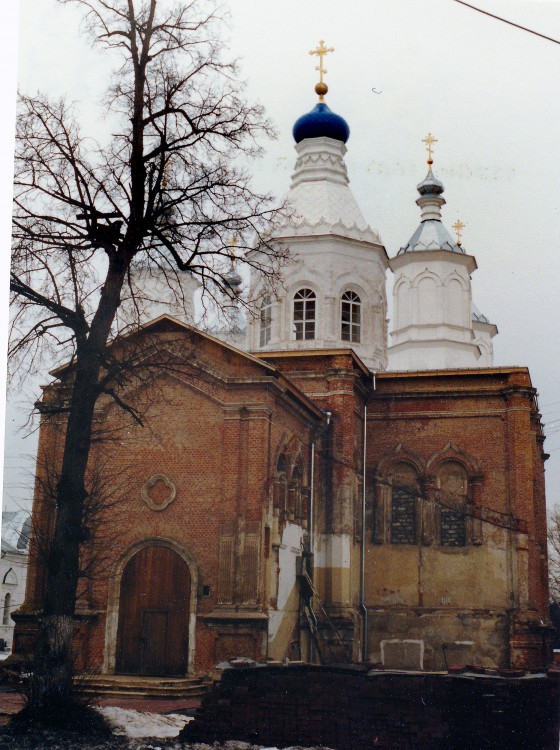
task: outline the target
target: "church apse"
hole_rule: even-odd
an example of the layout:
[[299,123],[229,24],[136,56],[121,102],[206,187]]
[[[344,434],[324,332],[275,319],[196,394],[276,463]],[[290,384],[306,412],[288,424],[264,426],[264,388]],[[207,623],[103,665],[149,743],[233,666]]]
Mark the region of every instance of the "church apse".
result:
[[[368,495],[366,567],[366,595],[368,611],[368,650],[370,660],[389,667],[431,670],[445,669],[452,663],[476,663],[493,669],[536,660],[548,636],[543,616],[546,611],[546,578],[528,575],[530,567],[539,563],[541,546],[531,544],[530,519],[543,498],[510,470],[512,461],[524,463],[526,455],[540,456],[532,469],[542,476],[543,457],[528,418],[534,408],[526,371],[505,368],[494,371],[431,374],[425,378],[386,373],[378,376],[377,387],[368,404]],[[516,422],[518,456],[513,459],[509,419],[516,419],[522,401],[525,418]],[[526,634],[517,647],[514,635],[519,627]],[[515,404],[505,394],[507,383],[515,393]]]

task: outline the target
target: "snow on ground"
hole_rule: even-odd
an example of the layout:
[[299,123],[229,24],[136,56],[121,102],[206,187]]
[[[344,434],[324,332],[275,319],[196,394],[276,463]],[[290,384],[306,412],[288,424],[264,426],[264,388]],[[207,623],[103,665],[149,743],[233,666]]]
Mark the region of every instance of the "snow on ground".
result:
[[187,722],[191,721],[191,718],[180,714],[169,714],[165,715],[143,712],[115,707],[99,707],[100,713],[114,725],[116,734],[133,738],[153,737],[162,739],[176,737]]
[[[115,734],[132,739],[140,740],[147,737],[151,740],[175,738],[186,723],[192,720],[192,718],[181,714],[170,714],[164,715],[106,706],[97,709],[115,727]],[[275,747],[255,745],[245,742],[230,740],[219,746],[223,750],[279,750]],[[175,745],[169,750],[185,750],[191,748],[198,750],[216,750],[217,745],[207,745],[203,743],[196,743],[192,745]],[[142,750],[149,748],[153,750],[162,750],[154,745],[141,743],[141,745],[133,745]],[[294,746],[286,750],[329,750],[326,748],[305,748],[298,746]]]

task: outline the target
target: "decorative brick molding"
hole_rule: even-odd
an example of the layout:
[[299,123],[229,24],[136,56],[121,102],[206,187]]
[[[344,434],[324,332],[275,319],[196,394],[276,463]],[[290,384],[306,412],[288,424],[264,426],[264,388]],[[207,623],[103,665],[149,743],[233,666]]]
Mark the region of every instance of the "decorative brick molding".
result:
[[141,490],[141,497],[151,510],[157,511],[161,511],[169,506],[176,496],[176,490],[175,486],[165,474],[154,474],[143,486]]

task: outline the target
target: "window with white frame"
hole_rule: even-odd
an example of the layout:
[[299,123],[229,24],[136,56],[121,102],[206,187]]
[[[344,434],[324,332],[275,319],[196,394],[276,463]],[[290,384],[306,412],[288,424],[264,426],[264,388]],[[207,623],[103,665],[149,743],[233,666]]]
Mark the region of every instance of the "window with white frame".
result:
[[343,293],[341,300],[341,340],[355,343],[360,343],[361,337],[361,301],[359,296],[353,291],[347,291]]
[[266,295],[262,302],[260,313],[260,346],[262,347],[267,345],[271,339],[272,319],[272,300],[270,295]]
[[305,288],[300,290],[294,295],[293,312],[294,336],[296,340],[311,340],[315,339],[316,310],[316,295],[311,289]]

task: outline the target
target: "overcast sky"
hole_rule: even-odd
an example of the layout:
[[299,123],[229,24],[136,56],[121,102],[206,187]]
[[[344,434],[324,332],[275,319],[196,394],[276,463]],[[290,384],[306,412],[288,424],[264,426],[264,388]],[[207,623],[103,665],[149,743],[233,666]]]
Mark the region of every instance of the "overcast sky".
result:
[[[329,107],[347,119],[351,129],[347,157],[351,186],[367,220],[380,234],[390,256],[409,240],[419,221],[415,186],[426,174],[423,138],[430,130],[437,138],[433,169],[445,186],[444,221],[448,228],[459,218],[467,224],[462,241],[467,252],[476,256],[478,269],[473,276],[473,298],[479,309],[497,325],[500,333],[495,340],[495,365],[528,365],[539,394],[546,431],[548,505],[560,502],[560,303],[560,46],[482,15],[451,0],[312,0],[231,0],[230,48],[241,59],[249,97],[261,101],[277,127],[279,138],[268,146],[265,158],[254,168],[257,186],[280,195],[287,190],[295,156],[291,131],[294,120],[315,105],[316,59],[307,54],[322,39],[336,51],[326,58]],[[104,133],[97,105],[111,69],[111,60],[87,46],[78,29],[80,12],[51,0],[20,0],[19,86],[24,93],[44,92],[76,101],[85,132]],[[471,0],[473,4],[560,40],[560,2],[552,0]],[[20,456],[34,452],[34,437],[22,440],[15,429],[36,393],[12,397],[8,418],[6,457],[7,505],[30,493],[29,482],[22,490],[19,466],[30,466]],[[9,65],[4,61],[4,82],[8,97],[12,96]],[[2,30],[8,37],[17,24],[15,19]],[[9,136],[9,122],[3,129],[3,149]]]

